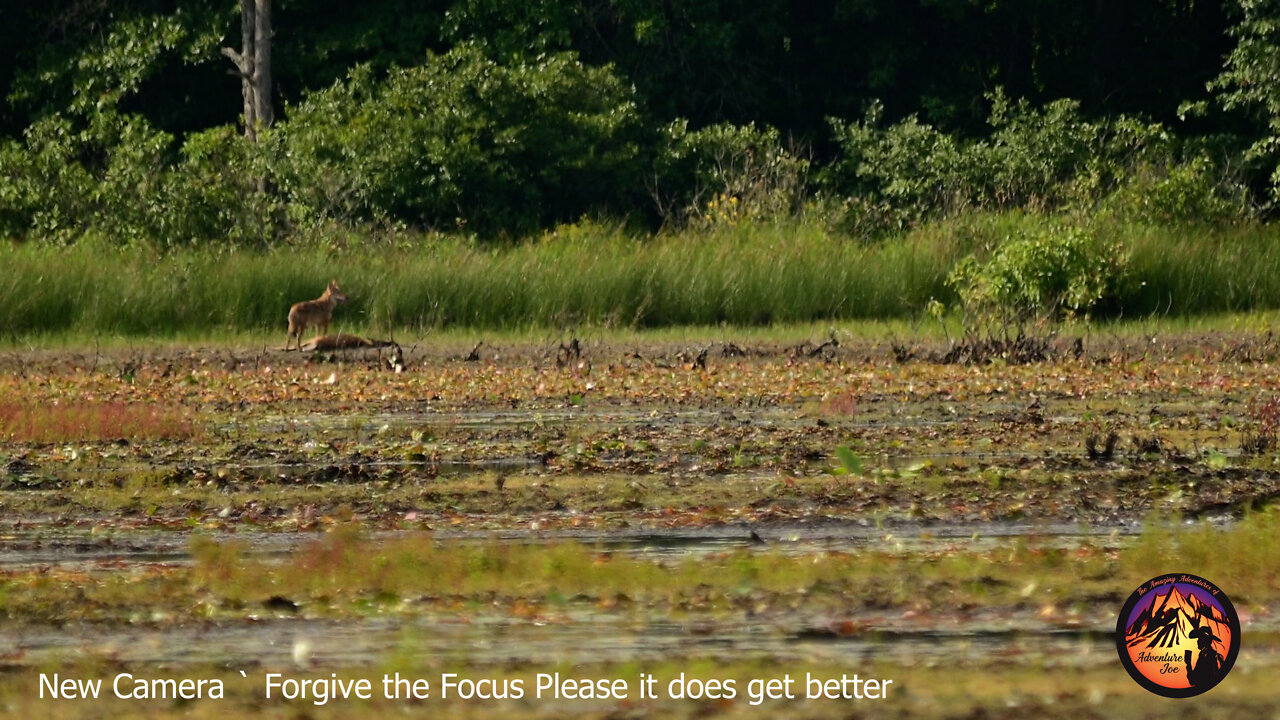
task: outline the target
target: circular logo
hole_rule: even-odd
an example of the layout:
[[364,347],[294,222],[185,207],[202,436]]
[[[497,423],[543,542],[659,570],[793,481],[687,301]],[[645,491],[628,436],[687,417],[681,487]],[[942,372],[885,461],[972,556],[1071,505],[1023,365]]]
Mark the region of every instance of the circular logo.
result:
[[1197,696],[1216,686],[1230,671],[1238,655],[1240,644],[1240,625],[1235,609],[1225,594],[1213,583],[1193,575],[1176,573],[1156,577],[1144,583],[1133,592],[1121,610],[1116,624],[1116,644],[1121,661],[1133,679],[1149,691],[1165,697],[1182,698]]

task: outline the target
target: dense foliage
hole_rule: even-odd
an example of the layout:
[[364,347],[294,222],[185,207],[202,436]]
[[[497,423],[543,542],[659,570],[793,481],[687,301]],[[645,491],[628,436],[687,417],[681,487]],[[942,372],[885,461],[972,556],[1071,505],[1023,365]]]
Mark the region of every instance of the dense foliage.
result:
[[253,145],[239,136],[239,84],[219,50],[237,40],[238,3],[194,0],[19,0],[0,9],[0,29],[10,50],[0,61],[0,235],[69,243],[87,235],[163,247],[198,244],[269,245],[317,237],[441,230],[486,238],[522,238],[589,216],[646,227],[710,227],[802,217],[839,235],[866,240],[978,209],[1043,213],[1099,212],[1137,222],[1235,223],[1269,206],[1280,103],[1270,69],[1280,43],[1273,30],[1280,8],[1265,0],[1238,0],[1232,8],[1179,0],[1125,3],[838,0],[798,4],[774,0],[591,0],[579,3],[514,0],[433,0],[425,3],[276,0],[277,124]]
[[309,96],[280,128],[278,162],[273,165],[285,197],[306,214],[346,221],[385,219],[425,226],[445,225],[490,233],[506,230],[529,232],[544,224],[574,219],[564,213],[626,209],[628,182],[639,175],[641,128],[633,93],[607,68],[591,68],[566,52],[545,56],[533,63],[504,65],[487,58],[476,46],[463,45],[443,56],[430,56],[424,65],[394,71],[377,81],[368,66],[359,66],[342,82]]
[[980,261],[977,255],[970,255],[958,262],[949,279],[966,311],[976,316],[997,315],[1001,320],[1016,324],[1043,317],[1054,318],[1060,314],[1073,315],[1087,313],[1108,296],[1115,296],[1129,260],[1118,242],[1098,238],[1084,228],[1075,226],[1058,227],[1048,226],[1006,237],[993,248],[988,248],[988,258]]

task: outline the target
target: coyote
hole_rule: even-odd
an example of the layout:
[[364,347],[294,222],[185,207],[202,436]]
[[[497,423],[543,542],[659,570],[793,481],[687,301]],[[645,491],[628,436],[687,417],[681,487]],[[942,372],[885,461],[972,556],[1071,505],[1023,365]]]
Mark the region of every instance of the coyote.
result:
[[[387,369],[397,373],[403,372],[405,368],[403,349],[393,340],[385,340],[373,339],[341,333],[330,335],[317,336],[299,346],[300,351],[309,352],[327,352],[357,350],[378,349],[378,359],[384,360]],[[389,357],[383,358],[381,348],[394,348]]]
[[316,327],[321,335],[327,333],[334,309],[339,304],[346,301],[347,297],[342,293],[336,280],[331,280],[323,294],[318,299],[294,304],[288,314],[288,335],[285,350],[289,350],[296,337],[297,350],[301,350],[301,335],[308,326]]
[[399,346],[394,341],[373,339],[342,333],[338,333],[331,335],[318,335],[300,346],[301,351],[316,351],[329,352],[342,350],[375,349]]

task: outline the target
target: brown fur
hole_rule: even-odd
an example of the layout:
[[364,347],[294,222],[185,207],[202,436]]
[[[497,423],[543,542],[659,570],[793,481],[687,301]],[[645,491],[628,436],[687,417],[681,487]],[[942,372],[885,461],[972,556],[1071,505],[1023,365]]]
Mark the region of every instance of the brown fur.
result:
[[317,299],[293,304],[288,315],[288,335],[285,350],[290,350],[290,344],[296,341],[297,349],[301,351],[301,336],[306,327],[316,327],[322,336],[327,333],[335,307],[347,299],[340,289],[336,280],[331,280],[323,294]]
[[337,333],[332,335],[318,336],[301,345],[300,349],[304,351],[330,351],[369,348],[379,348],[396,346],[396,342],[383,340],[371,339],[344,333]]

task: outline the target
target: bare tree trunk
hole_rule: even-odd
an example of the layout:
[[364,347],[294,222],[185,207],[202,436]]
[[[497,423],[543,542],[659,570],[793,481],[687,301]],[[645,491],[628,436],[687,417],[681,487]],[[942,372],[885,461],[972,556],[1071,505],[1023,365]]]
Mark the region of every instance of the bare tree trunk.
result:
[[272,86],[271,63],[271,0],[256,0],[253,80],[255,92],[255,113],[257,121],[262,128],[269,128],[274,120],[271,97]]
[[274,117],[271,100],[271,0],[241,0],[242,49],[238,52],[231,48],[222,48],[221,52],[236,65],[236,73],[242,80],[244,130],[246,138],[256,142],[259,129],[268,127],[273,123]]

